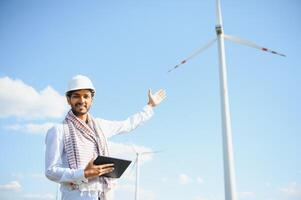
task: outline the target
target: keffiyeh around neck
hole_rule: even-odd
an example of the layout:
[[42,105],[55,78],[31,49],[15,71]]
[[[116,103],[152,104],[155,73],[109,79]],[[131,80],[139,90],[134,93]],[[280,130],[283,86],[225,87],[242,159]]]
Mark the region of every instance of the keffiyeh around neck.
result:
[[[87,123],[76,117],[70,109],[64,121],[64,141],[67,158],[70,169],[75,169],[84,168],[93,157],[95,157],[95,154],[100,155],[108,156],[108,148],[106,139],[98,124],[94,118],[88,113],[87,119]],[[107,178],[98,177],[91,179],[89,179],[88,183],[84,183],[77,186],[79,190],[84,191],[105,192],[105,190],[109,188],[109,181]]]

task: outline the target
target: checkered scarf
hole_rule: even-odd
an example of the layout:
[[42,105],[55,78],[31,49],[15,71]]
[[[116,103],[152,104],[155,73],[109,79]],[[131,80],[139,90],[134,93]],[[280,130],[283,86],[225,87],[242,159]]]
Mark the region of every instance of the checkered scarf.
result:
[[[70,110],[67,115],[64,121],[64,141],[67,158],[70,169],[77,169],[82,165],[81,161],[84,160],[91,159],[91,155],[87,155],[79,152],[83,152],[81,148],[85,148],[79,144],[79,134],[96,145],[98,155],[108,156],[108,148],[107,141],[101,129],[94,118],[88,113],[87,120],[87,124],[75,116],[71,110]],[[100,177],[99,180],[103,185],[103,192],[107,188],[109,188],[109,183],[110,183],[109,179]],[[89,191],[92,188],[88,188]]]

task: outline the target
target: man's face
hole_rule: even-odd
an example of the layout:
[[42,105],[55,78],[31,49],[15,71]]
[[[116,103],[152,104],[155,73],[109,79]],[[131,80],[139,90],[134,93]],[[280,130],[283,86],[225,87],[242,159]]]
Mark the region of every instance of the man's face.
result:
[[89,90],[83,89],[85,90],[78,90],[73,92],[70,97],[67,97],[67,100],[69,104],[70,105],[74,115],[79,116],[87,114],[91,106],[93,99],[91,91]]

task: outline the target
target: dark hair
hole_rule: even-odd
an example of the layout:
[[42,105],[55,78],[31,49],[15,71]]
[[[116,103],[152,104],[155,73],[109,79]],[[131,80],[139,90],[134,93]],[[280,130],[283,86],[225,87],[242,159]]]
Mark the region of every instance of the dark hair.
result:
[[[66,96],[70,98],[71,98],[72,94],[77,91],[80,91],[78,90],[74,90],[66,92]],[[91,92],[91,96],[94,97],[95,91],[91,89],[87,89]]]

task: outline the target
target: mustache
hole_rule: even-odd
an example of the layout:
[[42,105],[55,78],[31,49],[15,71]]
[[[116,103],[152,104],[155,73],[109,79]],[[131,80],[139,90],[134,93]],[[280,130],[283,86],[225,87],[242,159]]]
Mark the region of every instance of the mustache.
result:
[[82,103],[77,103],[76,102],[75,107],[80,106],[86,106],[86,104]]
[[78,103],[73,106],[75,107],[81,107],[82,106],[87,107],[87,105],[83,103]]

